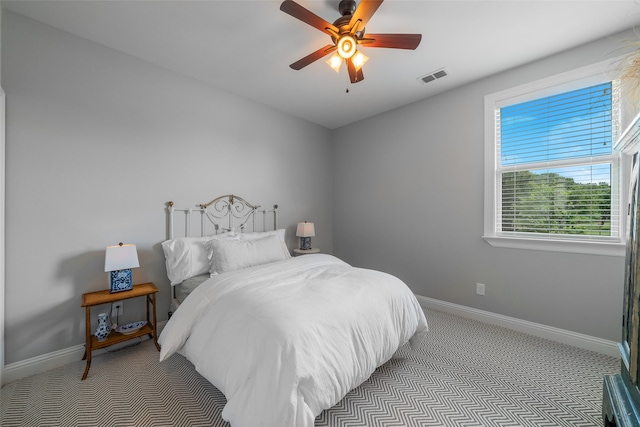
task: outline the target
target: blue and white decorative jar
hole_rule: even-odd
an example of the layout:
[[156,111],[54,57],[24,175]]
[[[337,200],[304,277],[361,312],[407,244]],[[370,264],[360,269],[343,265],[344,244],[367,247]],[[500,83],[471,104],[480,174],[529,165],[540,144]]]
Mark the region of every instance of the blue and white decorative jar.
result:
[[111,329],[107,321],[108,317],[106,313],[99,313],[98,316],[98,322],[99,320],[98,326],[94,334],[98,341],[104,341],[110,333]]

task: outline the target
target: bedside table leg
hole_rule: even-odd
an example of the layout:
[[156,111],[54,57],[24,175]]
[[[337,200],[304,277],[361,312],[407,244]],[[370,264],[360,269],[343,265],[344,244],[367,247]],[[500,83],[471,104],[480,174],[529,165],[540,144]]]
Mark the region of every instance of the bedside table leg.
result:
[[85,380],[88,374],[90,368],[91,362],[91,331],[90,312],[90,308],[88,305],[86,308],[86,317],[85,321],[86,327],[86,337],[85,352],[82,360],[86,360],[86,364],[83,376],[82,375],[82,380]]
[[156,306],[156,294],[154,293],[150,296],[152,297],[153,323],[153,337],[155,346],[159,352],[161,350],[159,345],[157,341],[157,327]]
[[91,362],[90,355],[87,360],[84,372],[81,380],[85,380],[88,374],[90,368]]

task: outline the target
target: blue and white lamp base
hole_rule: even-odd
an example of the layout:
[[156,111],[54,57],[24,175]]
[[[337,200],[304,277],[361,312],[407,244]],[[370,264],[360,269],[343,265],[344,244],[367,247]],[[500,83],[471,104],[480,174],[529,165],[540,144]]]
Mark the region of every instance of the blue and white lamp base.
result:
[[311,237],[301,237],[300,240],[300,249],[304,250],[308,250],[311,249]]
[[109,277],[109,281],[110,291],[112,293],[124,291],[131,290],[133,285],[132,282],[132,269],[124,269],[122,270],[117,270],[108,272]]

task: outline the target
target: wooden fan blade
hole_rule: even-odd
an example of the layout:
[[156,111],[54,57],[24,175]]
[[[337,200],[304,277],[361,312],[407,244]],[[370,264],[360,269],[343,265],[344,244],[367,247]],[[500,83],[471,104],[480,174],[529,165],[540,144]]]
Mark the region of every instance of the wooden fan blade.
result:
[[379,7],[384,0],[361,0],[360,3],[354,12],[349,23],[349,27],[353,28],[356,23],[360,20],[358,31],[362,30]]
[[297,3],[291,0],[284,0],[280,6],[280,10],[318,29],[331,36],[338,34],[339,32],[338,28],[316,15]]
[[334,45],[328,45],[308,55],[294,63],[289,66],[295,70],[299,70],[308,65],[312,63],[326,55],[336,50],[338,48]]
[[367,47],[393,48],[400,49],[406,49],[415,50],[420,43],[422,36],[421,34],[366,34],[366,37],[358,40],[357,43]]
[[350,58],[346,60],[347,68],[349,75],[351,83],[354,84],[363,80],[364,80],[362,69],[356,70],[351,58]]

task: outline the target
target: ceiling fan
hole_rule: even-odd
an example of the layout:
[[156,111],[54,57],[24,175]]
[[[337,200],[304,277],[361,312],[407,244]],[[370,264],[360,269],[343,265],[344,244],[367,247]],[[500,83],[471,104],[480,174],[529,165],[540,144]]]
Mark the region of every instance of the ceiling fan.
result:
[[341,15],[333,24],[326,21],[292,0],[284,0],[280,6],[280,10],[318,29],[331,37],[332,43],[321,48],[290,65],[291,69],[298,70],[333,52],[333,54],[327,62],[335,71],[339,72],[342,62],[346,62],[351,83],[357,83],[364,79],[362,66],[368,59],[363,53],[357,50],[357,45],[369,47],[404,49],[416,50],[422,38],[421,34],[365,34],[365,26],[384,0],[362,0],[356,8],[356,0],[340,0],[338,8]]

